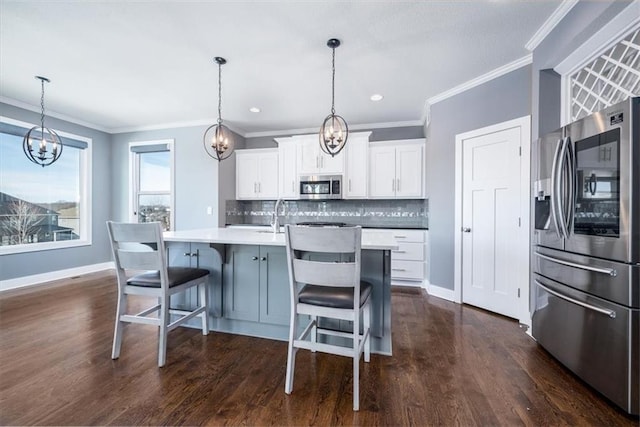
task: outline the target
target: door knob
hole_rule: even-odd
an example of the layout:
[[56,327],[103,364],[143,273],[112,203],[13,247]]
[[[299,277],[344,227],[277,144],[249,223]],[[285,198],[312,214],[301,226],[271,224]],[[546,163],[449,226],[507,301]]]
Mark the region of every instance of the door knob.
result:
[[463,227],[462,230],[462,232],[469,233],[471,232],[471,228],[465,227]]

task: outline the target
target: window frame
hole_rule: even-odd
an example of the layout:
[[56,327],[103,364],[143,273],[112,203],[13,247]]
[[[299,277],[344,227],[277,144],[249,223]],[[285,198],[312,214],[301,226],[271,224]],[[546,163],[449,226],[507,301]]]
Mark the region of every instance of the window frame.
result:
[[158,194],[157,192],[147,193],[139,191],[139,153],[133,151],[132,147],[166,144],[169,152],[170,178],[170,192],[169,196],[170,210],[170,231],[175,230],[175,154],[174,139],[164,139],[160,140],[134,141],[128,143],[129,161],[129,193],[128,220],[137,224],[138,218],[134,213],[137,207],[137,196],[140,194]]
[[[79,199],[80,221],[80,238],[76,240],[69,240],[0,246],[0,255],[6,255],[33,252],[88,246],[92,246],[92,227],[93,223],[92,210],[92,190],[93,186],[92,173],[92,146],[93,142],[92,138],[87,137],[55,129],[59,136],[85,142],[88,146],[81,150],[79,156],[80,160],[79,169],[80,201]],[[0,116],[0,121],[10,125],[18,126],[26,129],[30,129],[38,124],[18,120],[3,116]]]

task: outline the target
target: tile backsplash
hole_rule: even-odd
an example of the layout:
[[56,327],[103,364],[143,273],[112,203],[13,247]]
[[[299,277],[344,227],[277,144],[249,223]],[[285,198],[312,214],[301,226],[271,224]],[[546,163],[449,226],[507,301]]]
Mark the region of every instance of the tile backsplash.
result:
[[[396,228],[428,228],[428,199],[414,200],[404,199],[402,200],[328,200],[324,201],[290,200],[284,202],[285,209],[280,208],[280,224],[304,222],[341,222],[352,225],[361,225],[365,227]],[[249,201],[227,200],[226,205],[226,225],[244,224],[251,225],[266,225],[270,223],[275,204],[274,200],[264,201]]]

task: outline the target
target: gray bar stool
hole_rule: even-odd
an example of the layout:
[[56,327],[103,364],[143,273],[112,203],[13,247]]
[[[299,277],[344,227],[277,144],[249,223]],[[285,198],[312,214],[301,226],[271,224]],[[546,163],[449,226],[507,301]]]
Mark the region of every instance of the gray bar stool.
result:
[[[370,318],[371,284],[360,280],[361,264],[361,227],[312,227],[287,225],[285,230],[291,297],[291,314],[285,389],[286,394],[292,393],[295,365],[295,356],[299,348],[345,356],[353,358],[353,411],[359,410],[359,362],[363,351],[365,363],[370,361]],[[318,317],[352,321],[353,326],[351,333],[322,328],[318,324]],[[318,341],[318,334],[337,337],[350,338],[352,345],[348,347]],[[311,320],[300,335],[297,335],[299,314],[311,316]],[[360,318],[362,314],[363,330],[360,334]]]
[[[209,271],[205,269],[186,267],[168,267],[160,222],[142,223],[120,223],[106,221],[114,257],[118,282],[118,298],[112,354],[112,359],[117,359],[120,354],[123,324],[127,322],[157,325],[160,329],[158,351],[158,364],[161,368],[166,362],[167,333],[195,316],[202,318],[202,335],[208,335],[208,307],[207,284]],[[195,286],[199,288],[200,305],[191,311],[170,309],[170,296]],[[127,295],[140,295],[156,297],[159,303],[134,315],[126,313]],[[125,270],[147,270],[129,277]],[[149,313],[159,312],[157,317],[149,317]],[[170,315],[181,316],[172,322]]]

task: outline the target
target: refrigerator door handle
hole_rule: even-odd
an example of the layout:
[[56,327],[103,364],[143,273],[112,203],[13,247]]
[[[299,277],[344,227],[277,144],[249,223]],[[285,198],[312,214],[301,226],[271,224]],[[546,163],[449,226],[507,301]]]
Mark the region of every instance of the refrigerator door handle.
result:
[[570,170],[568,164],[568,156],[567,152],[570,139],[565,137],[561,141],[560,154],[559,152],[555,173],[557,174],[556,179],[556,185],[554,189],[557,206],[557,212],[561,237],[565,239],[569,238],[567,221],[569,220],[569,204],[567,192],[569,183],[568,184]]
[[538,281],[538,280],[533,279],[536,284],[547,292],[557,297],[569,302],[583,307],[599,313],[604,314],[613,319],[616,318],[616,312],[612,310],[605,309],[589,304],[583,302],[572,298],[550,289]]
[[551,174],[551,195],[550,199],[551,205],[551,216],[556,229],[556,233],[559,238],[563,238],[559,215],[559,206],[560,202],[559,193],[559,181],[558,172],[560,160],[560,156],[562,149],[562,140],[558,140],[556,150],[553,159]]
[[588,184],[589,191],[591,195],[595,195],[597,191],[597,177],[595,173],[592,173],[589,179]]
[[565,203],[565,234],[566,238],[570,237],[573,231],[573,227],[575,215],[575,190],[576,186],[575,181],[576,181],[575,170],[575,157],[572,142],[570,137],[565,137],[565,154],[567,178],[568,194]]
[[617,277],[617,272],[615,269],[594,267],[586,265],[560,259],[549,256],[536,251],[534,254],[539,257],[555,263],[567,266],[589,271],[608,275],[612,277]]

